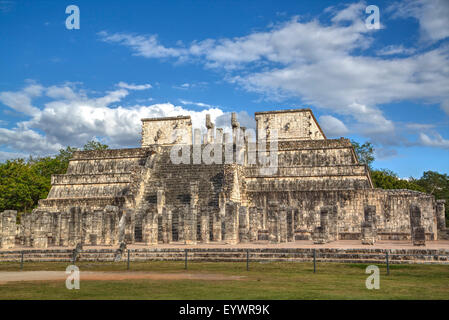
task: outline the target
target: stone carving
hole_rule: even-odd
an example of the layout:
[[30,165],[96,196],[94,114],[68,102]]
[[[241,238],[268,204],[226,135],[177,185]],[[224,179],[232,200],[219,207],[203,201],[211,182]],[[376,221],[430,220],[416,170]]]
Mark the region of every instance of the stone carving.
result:
[[361,226],[362,236],[362,244],[372,245],[376,242],[377,238],[376,221],[376,207],[374,206],[365,206],[364,211],[364,223],[363,221]]

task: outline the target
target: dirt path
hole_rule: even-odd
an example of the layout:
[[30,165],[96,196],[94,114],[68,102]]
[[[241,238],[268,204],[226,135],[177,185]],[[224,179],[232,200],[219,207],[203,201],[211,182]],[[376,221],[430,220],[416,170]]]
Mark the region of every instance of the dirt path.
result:
[[[245,276],[230,276],[218,274],[205,274],[183,273],[163,273],[141,272],[98,272],[80,271],[80,280],[100,280],[104,281],[119,280],[132,280],[139,279],[162,280],[242,280]],[[69,276],[63,271],[23,271],[21,272],[0,272],[0,285],[10,282],[25,281],[49,281],[64,280]]]

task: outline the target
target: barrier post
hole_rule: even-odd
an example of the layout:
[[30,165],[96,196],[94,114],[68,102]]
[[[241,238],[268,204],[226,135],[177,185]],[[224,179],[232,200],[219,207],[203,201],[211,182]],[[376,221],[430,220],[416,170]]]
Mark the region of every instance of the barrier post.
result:
[[249,251],[247,248],[246,255],[246,268],[248,272],[249,270]]
[[316,273],[316,249],[313,249],[313,259],[314,269],[314,273]]
[[388,249],[386,249],[386,259],[387,271],[387,275],[391,274],[390,273],[389,266],[389,256]]
[[130,268],[130,249],[128,249],[127,256],[127,270],[131,269]]

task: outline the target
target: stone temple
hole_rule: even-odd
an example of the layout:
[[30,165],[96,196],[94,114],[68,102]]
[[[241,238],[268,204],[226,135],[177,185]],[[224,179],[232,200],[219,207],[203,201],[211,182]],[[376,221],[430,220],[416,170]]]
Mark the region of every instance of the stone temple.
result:
[[383,190],[373,188],[369,169],[359,162],[349,139],[327,139],[310,109],[255,112],[256,131],[241,127],[234,113],[231,121],[232,133],[225,133],[206,117],[207,132],[192,128],[191,118],[187,116],[142,119],[141,148],[97,151],[76,151],[70,162],[66,174],[53,176],[51,189],[46,199],[40,201],[36,209],[22,216],[21,225],[16,225],[16,211],[0,212],[0,248],[19,246],[42,248],[58,246],[143,244],[148,246],[169,243],[192,244],[213,242],[235,244],[244,242],[267,241],[271,243],[312,240],[316,243],[325,243],[337,240],[359,240],[365,244],[374,244],[376,240],[410,240],[415,245],[424,245],[426,241],[437,240],[446,230],[444,212],[445,202],[427,194],[408,190]]

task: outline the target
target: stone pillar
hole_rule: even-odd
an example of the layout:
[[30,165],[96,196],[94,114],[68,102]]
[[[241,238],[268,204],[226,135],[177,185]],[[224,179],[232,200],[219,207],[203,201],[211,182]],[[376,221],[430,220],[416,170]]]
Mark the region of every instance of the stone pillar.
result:
[[226,243],[231,244],[237,244],[239,241],[239,204],[229,200],[226,204],[225,223],[225,229],[226,227],[225,235],[225,239]]
[[290,242],[294,242],[295,240],[295,209],[290,207],[287,211],[287,229],[288,227],[287,234],[287,241]]
[[186,211],[184,217],[184,243],[188,245],[195,245],[197,242],[197,209],[196,207],[192,207],[186,206]]
[[258,236],[259,224],[257,207],[250,207],[249,210],[249,242],[253,242],[258,240]]
[[425,246],[425,229],[422,225],[421,216],[421,211],[419,206],[414,204],[410,206],[410,217],[411,231],[411,235],[412,241],[414,246]]
[[69,213],[65,211],[59,214],[59,245],[65,247],[69,245]]
[[239,136],[240,130],[240,125],[238,121],[237,120],[237,116],[235,112],[232,112],[231,115],[231,121],[233,140],[233,144],[236,144]]
[[279,215],[279,241],[282,242],[287,242],[288,240],[288,232],[287,213],[287,208],[283,205],[280,206]]
[[222,217],[220,213],[221,212],[213,212],[212,214],[213,222],[213,226],[212,235],[213,241],[221,241],[222,239]]
[[329,213],[329,241],[337,241],[338,239],[338,207],[335,205],[331,207],[331,211]]
[[201,235],[201,239],[203,243],[209,243],[210,239],[210,226],[209,211],[207,206],[205,209],[201,211],[201,219],[200,223]]
[[210,114],[206,114],[206,123],[205,123],[207,130],[207,137],[205,143],[214,143],[214,125],[211,121],[210,118]]
[[142,240],[145,244],[149,246],[158,244],[158,218],[159,216],[157,210],[157,205],[151,204],[147,205],[143,208],[142,221]]
[[172,212],[170,208],[164,207],[162,210],[162,237],[162,241],[164,244],[171,243],[172,241]]
[[321,208],[320,213],[320,226],[316,228],[315,229],[313,233],[313,240],[315,244],[324,244],[329,242],[330,241],[329,222],[329,216],[332,211],[332,207],[326,206],[325,206]]
[[104,208],[103,214],[104,224],[103,222],[104,230],[104,238],[103,243],[106,245],[117,245],[119,242],[119,226],[118,228],[119,220],[119,207],[109,205]]
[[40,248],[47,248],[48,246],[48,234],[49,226],[51,222],[50,216],[48,212],[38,212],[37,210],[36,215],[36,219],[35,223],[34,234],[33,247]]
[[0,248],[5,249],[14,248],[15,244],[16,225],[17,211],[11,210],[7,210],[0,213]]
[[192,158],[193,156],[192,163],[195,164],[201,164],[201,152],[202,154],[201,145],[201,130],[196,128],[194,131],[193,149]]
[[364,222],[362,222],[361,226],[362,244],[372,245],[376,242],[377,238],[376,219],[376,207],[371,205],[368,205],[364,207]]
[[249,241],[249,230],[250,226],[249,219],[248,208],[245,206],[241,206],[239,209],[239,242],[245,242],[245,243]]
[[190,182],[190,206],[188,207],[184,217],[184,238],[185,244],[197,244],[197,227],[198,205],[198,200],[199,186],[198,182]]
[[82,218],[81,211],[79,207],[73,207],[69,208],[69,246],[75,246],[80,243],[81,243],[82,237]]
[[446,200],[436,200],[436,213],[438,230],[441,231],[447,230],[446,229],[445,208],[445,204]]
[[267,213],[267,219],[268,237],[268,241],[272,243],[276,243],[280,241],[280,236],[279,238],[280,233],[279,226],[280,228],[279,218],[278,207],[276,203],[270,203],[269,206]]
[[178,217],[178,241],[180,242],[184,242],[185,237],[184,236],[184,218],[185,212],[188,210],[184,210],[179,208],[177,209]]

